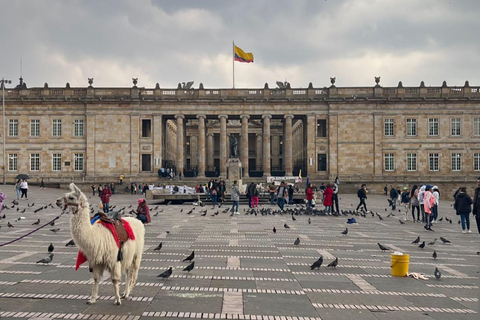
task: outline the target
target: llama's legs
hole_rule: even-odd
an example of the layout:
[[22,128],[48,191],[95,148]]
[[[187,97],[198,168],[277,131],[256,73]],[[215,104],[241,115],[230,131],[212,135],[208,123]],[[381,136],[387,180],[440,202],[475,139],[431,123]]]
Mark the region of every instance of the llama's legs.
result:
[[121,268],[120,263],[117,263],[115,267],[111,270],[111,276],[112,282],[114,286],[115,297],[115,301],[114,304],[117,305],[121,305],[121,299],[119,291],[120,291],[119,284],[120,286],[121,276]]
[[92,274],[94,281],[94,283],[92,287],[92,294],[90,300],[86,303],[91,304],[95,304],[98,296],[99,283],[103,274],[104,268],[104,266],[100,265],[95,265],[94,267],[93,265],[93,270]]
[[132,282],[132,270],[128,270],[126,273],[125,290],[122,296],[122,298],[127,299],[129,298],[132,287],[133,287]]
[[127,276],[126,283],[125,292],[124,294],[125,298],[128,298],[136,283],[138,275],[138,273],[140,266],[141,260],[142,259],[137,256],[138,257],[135,257],[130,268],[127,272]]

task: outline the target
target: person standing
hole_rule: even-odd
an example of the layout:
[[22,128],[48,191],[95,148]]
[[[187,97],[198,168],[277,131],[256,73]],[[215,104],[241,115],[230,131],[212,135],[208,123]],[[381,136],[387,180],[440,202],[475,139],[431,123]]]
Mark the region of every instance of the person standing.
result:
[[215,183],[214,182],[210,191],[210,196],[212,203],[212,207],[214,208],[216,207],[214,206],[218,204],[217,200],[218,192],[218,184]]
[[238,187],[238,182],[235,180],[233,183],[231,190],[231,199],[233,203],[232,206],[231,210],[232,214],[238,215],[239,213],[239,205],[240,195],[240,191]]
[[433,190],[433,195],[435,199],[435,203],[433,209],[433,223],[437,223],[438,215],[439,196],[439,191],[437,186],[435,186],[431,189]]
[[14,187],[14,189],[16,192],[17,196],[17,200],[21,199],[20,198],[20,193],[21,193],[20,189],[21,179],[18,179]]
[[270,202],[272,206],[274,203],[275,197],[275,193],[277,190],[277,189],[275,185],[273,181],[269,187],[270,198]]
[[398,196],[398,192],[392,184],[390,191],[390,198],[391,202],[390,203],[392,210],[396,210],[396,205]]
[[[411,211],[413,222],[420,222],[420,210],[418,198],[418,186],[416,185],[414,185],[410,193],[410,204],[412,211]],[[415,219],[415,209],[417,212],[417,219]]]
[[314,194],[311,183],[309,183],[305,191],[306,195],[307,205],[307,214],[312,214],[312,206],[313,202]]
[[420,189],[418,193],[418,199],[421,215],[421,221],[424,222],[425,222],[425,217],[424,202],[424,198],[425,194],[426,186],[420,185]]
[[362,184],[360,189],[357,192],[357,196],[360,200],[360,201],[356,209],[357,212],[362,205],[363,205],[365,211],[368,211],[365,200],[367,199],[366,184]]
[[251,208],[253,207],[252,203],[253,189],[255,186],[254,182],[251,182],[247,189],[246,195],[248,199],[249,208]]
[[338,188],[339,182],[338,177],[337,177],[332,187],[333,191],[332,198],[332,205],[333,213],[338,214],[336,215],[340,214],[339,207],[338,195],[339,187]]
[[108,186],[108,184],[106,184],[101,192],[100,197],[102,202],[103,208],[103,212],[108,214],[109,212],[109,206],[110,198],[112,194]]
[[293,204],[294,202],[293,203],[293,198],[294,190],[292,185],[290,184],[288,188],[288,204]]
[[26,180],[24,178],[20,183],[20,190],[22,194],[21,193],[21,197],[22,199],[25,195],[25,200],[28,200],[28,184]]
[[1,191],[0,192],[0,214],[2,213],[3,207],[3,201],[6,199],[6,195]]
[[410,220],[408,218],[408,213],[410,202],[409,192],[407,187],[404,187],[402,192],[401,195],[401,204],[404,206],[405,212],[404,220],[406,221]]
[[432,209],[435,203],[435,199],[431,191],[433,186],[429,185],[428,184],[425,188],[424,201],[425,221],[426,223],[424,227],[427,230],[433,231],[431,228],[431,223],[433,218],[433,214]]
[[149,208],[147,204],[145,199],[141,198],[140,198],[137,203],[138,204],[136,212],[137,216],[137,220],[138,219],[144,224],[150,223],[151,221],[150,213],[149,212]]
[[277,198],[277,204],[283,213],[285,200],[287,193],[287,192],[284,181],[282,181],[280,185],[277,189],[277,194],[276,192]]
[[477,225],[478,232],[480,233],[480,177],[478,178],[477,179],[477,187],[475,190],[473,202],[473,214],[475,217],[475,218]]
[[461,220],[462,232],[465,233],[471,233],[470,226],[470,222],[469,215],[471,211],[471,206],[473,202],[470,196],[466,192],[466,187],[462,187],[456,197],[454,205],[455,210],[457,215],[460,215]]
[[384,190],[384,195],[387,196],[387,192],[388,190],[387,185],[385,185]]
[[252,187],[251,194],[252,208],[258,208],[259,198],[259,193],[257,187],[253,182],[251,185]]
[[40,188],[45,189],[44,181],[43,177],[41,177]]
[[323,199],[323,203],[325,207],[325,214],[328,215],[332,215],[332,211],[333,201],[332,203],[333,190],[331,186],[332,185],[328,183],[324,192]]
[[122,185],[123,183],[124,175],[122,174],[120,174],[119,179],[119,184]]

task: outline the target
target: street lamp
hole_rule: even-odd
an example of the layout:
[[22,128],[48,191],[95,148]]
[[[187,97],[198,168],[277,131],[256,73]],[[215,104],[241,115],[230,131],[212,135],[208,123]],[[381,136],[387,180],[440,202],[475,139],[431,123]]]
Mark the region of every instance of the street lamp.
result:
[[0,83],[2,87],[2,103],[3,123],[3,184],[6,185],[6,141],[5,137],[6,133],[5,124],[5,84],[11,84],[12,82],[11,80],[7,80],[2,77]]

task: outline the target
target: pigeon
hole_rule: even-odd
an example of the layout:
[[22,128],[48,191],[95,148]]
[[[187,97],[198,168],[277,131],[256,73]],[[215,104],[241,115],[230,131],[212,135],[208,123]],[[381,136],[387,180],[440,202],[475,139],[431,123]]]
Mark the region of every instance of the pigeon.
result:
[[436,279],[439,280],[441,277],[441,272],[437,269],[439,268],[435,268],[434,274]]
[[155,249],[154,247],[154,251],[158,251],[161,250],[163,243],[164,242],[160,242],[160,243]]
[[167,235],[170,234],[170,231],[167,230],[166,233]]
[[53,219],[50,223],[50,226],[54,226],[55,225],[55,221]]
[[308,224],[311,224],[311,219],[309,217],[308,222]]
[[183,271],[185,271],[189,272],[194,269],[195,262],[192,262],[192,263],[183,269]]
[[437,254],[436,251],[434,251],[432,257],[433,255],[434,260],[435,259],[437,258]]
[[72,239],[64,246],[74,246],[75,244],[73,239]]
[[169,267],[167,270],[157,276],[158,277],[162,277],[160,278],[166,279],[170,277],[173,271],[172,272],[172,267]]
[[277,231],[275,227],[273,227],[273,231],[272,229],[273,233],[277,233],[275,232]]
[[300,239],[298,236],[294,243],[294,245],[298,246],[300,243]]
[[342,232],[341,233],[341,234],[346,235],[348,234],[348,228],[347,228]]
[[194,251],[192,251],[192,252],[187,258],[183,259],[183,262],[190,261],[192,261],[194,259],[195,255]]
[[425,241],[423,241],[418,247],[422,249],[425,247]]
[[13,226],[9,221],[7,224],[7,226],[10,228],[14,228],[14,224]]
[[336,267],[338,264],[338,257],[336,257],[334,261],[330,262],[327,266],[327,267],[331,267],[336,268]]
[[47,263],[47,264],[51,262],[53,259],[54,254],[50,254],[47,258],[44,258],[36,262],[37,263],[45,263],[43,264]]
[[292,214],[292,220],[295,221],[296,221],[296,219]]
[[61,228],[53,228],[55,229],[51,229],[49,230],[55,233],[61,230],[59,229]]
[[40,219],[37,220],[37,221],[32,224],[33,225],[39,225],[40,223]]
[[435,245],[437,239],[436,237],[433,241],[428,243],[428,245]]
[[451,243],[452,242],[443,237],[440,237],[440,240],[445,244]]
[[390,250],[390,249],[384,246],[379,243],[377,243],[379,247],[382,251]]
[[50,245],[48,247],[48,253],[52,253],[54,251],[54,247],[52,243],[50,243]]
[[406,223],[401,220],[399,220],[400,225],[401,224],[405,224]]
[[414,244],[418,244],[420,241],[420,236],[419,236],[411,243]]
[[438,218],[438,222],[439,222],[443,221],[443,217],[442,216],[439,220]]
[[315,269],[315,268],[319,269],[323,263],[323,256],[319,256],[321,257],[310,266],[311,270]]
[[284,227],[285,228],[289,229],[290,228],[285,222]]

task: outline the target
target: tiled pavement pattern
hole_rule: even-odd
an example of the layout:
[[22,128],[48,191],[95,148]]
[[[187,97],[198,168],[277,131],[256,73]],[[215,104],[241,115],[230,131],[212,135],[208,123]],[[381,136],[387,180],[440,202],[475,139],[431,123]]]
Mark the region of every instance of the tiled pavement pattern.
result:
[[[132,299],[119,306],[113,306],[113,288],[107,276],[100,287],[100,297],[95,306],[86,305],[92,282],[87,266],[73,271],[77,250],[64,244],[70,239],[69,215],[62,216],[55,224],[61,231],[52,234],[49,226],[18,242],[0,248],[0,317],[20,319],[187,319],[316,320],[327,319],[479,319],[478,306],[479,234],[462,234],[449,202],[442,201],[439,215],[453,218],[454,224],[443,222],[434,225],[435,232],[424,231],[422,225],[409,221],[403,226],[398,221],[399,215],[387,219],[385,196],[370,195],[367,201],[369,208],[380,213],[385,219],[356,217],[358,224],[346,225],[347,217],[312,217],[312,224],[307,224],[308,216],[298,216],[295,222],[287,215],[245,216],[243,206],[240,216],[231,217],[220,208],[218,216],[210,216],[216,211],[207,206],[208,214],[201,218],[199,206],[190,216],[185,213],[193,207],[189,205],[159,206],[152,214],[153,223],[146,227],[145,253]],[[3,210],[7,218],[0,222],[0,244],[34,230],[32,224],[39,217],[42,224],[61,214],[59,209],[50,207],[35,214],[32,211],[53,202],[65,191],[53,189],[40,189],[33,187],[30,191],[30,199],[20,201],[19,209]],[[390,277],[390,253],[378,250],[377,242],[410,254],[410,271],[423,273],[429,277],[429,281]],[[428,243],[442,235],[453,242],[445,246],[439,239],[435,245],[421,249],[411,243],[418,235]],[[138,196],[113,195],[112,205],[135,207]],[[53,262],[48,266],[34,263],[47,255],[47,247],[51,241],[55,246]],[[195,269],[189,273],[181,271],[187,264],[180,261],[195,249]],[[341,195],[340,205],[345,210],[357,205],[356,195]],[[326,261],[320,270],[310,270],[309,266],[322,254]],[[170,266],[174,268],[173,276],[166,281],[155,277]],[[13,187],[7,185],[5,204],[11,206]],[[336,257],[340,259],[336,270],[324,267]],[[441,270],[442,278],[438,281],[432,276],[435,266]],[[159,253],[152,250],[161,240],[164,246]],[[339,234],[346,226],[350,229],[347,237]],[[98,205],[99,197],[91,197],[91,204]],[[302,243],[297,247],[292,244],[298,236]],[[439,254],[436,261],[431,257],[434,249]],[[9,229],[6,222],[10,222],[16,227]],[[278,229],[276,235],[272,231],[273,225]],[[20,215],[26,220],[15,221]],[[286,222],[291,229],[282,228]]]

